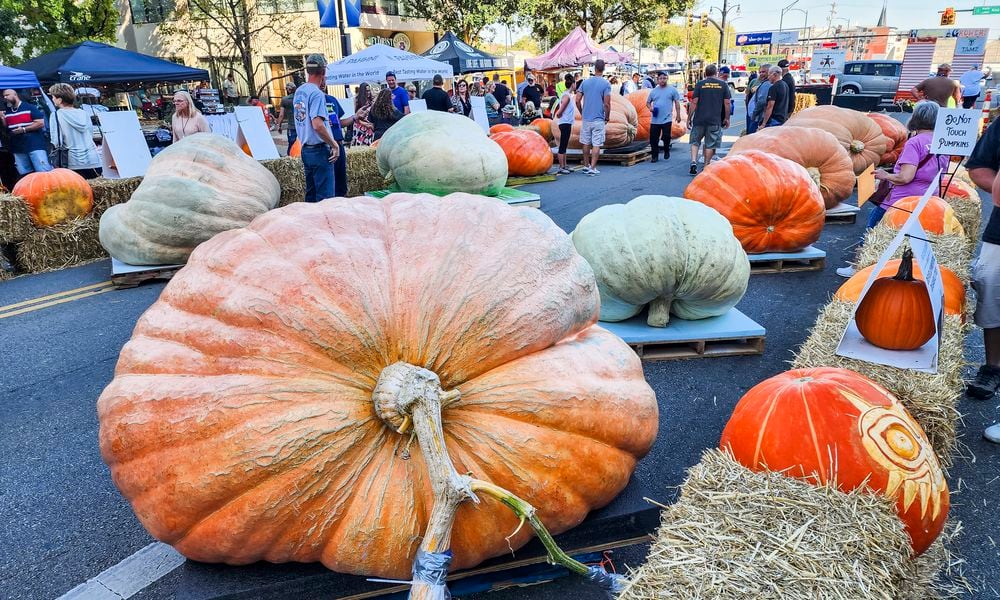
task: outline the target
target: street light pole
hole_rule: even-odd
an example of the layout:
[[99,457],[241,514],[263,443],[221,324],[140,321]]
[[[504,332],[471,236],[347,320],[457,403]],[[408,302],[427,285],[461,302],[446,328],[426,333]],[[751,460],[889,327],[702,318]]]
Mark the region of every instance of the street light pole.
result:
[[[790,4],[781,9],[779,16],[779,34],[783,29],[783,18],[784,14],[792,8],[800,0],[794,0]],[[769,53],[774,54],[774,47],[776,45],[772,42],[769,46]]]

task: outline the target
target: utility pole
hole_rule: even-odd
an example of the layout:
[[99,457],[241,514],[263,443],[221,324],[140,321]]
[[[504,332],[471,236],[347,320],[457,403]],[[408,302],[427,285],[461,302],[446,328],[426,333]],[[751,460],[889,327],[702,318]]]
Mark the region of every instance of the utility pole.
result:
[[718,56],[718,63],[721,64],[723,59],[724,43],[726,39],[726,24],[728,12],[728,0],[723,0],[723,5],[721,11],[720,32],[720,36]]

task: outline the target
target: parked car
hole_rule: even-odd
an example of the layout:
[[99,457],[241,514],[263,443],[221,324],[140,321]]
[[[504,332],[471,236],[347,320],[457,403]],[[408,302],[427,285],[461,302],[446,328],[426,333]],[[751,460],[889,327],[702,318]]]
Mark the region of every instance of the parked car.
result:
[[731,70],[730,78],[728,82],[733,91],[743,92],[749,83],[749,74],[745,69],[735,68]]
[[874,60],[863,60],[845,62],[844,73],[837,76],[837,94],[877,94],[882,96],[882,101],[891,103],[897,90],[900,79],[902,61]]

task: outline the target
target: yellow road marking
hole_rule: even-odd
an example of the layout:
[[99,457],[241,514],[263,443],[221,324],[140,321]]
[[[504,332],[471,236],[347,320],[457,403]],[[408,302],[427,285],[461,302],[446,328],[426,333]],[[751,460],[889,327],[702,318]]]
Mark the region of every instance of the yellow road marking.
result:
[[0,313],[27,305],[39,303],[51,299],[70,295],[98,288],[107,287],[112,285],[111,280],[99,283],[85,286],[48,295],[35,298],[12,304],[0,307]]
[[[113,289],[109,281],[109,285],[88,291],[82,292],[74,295],[66,296],[45,302],[33,304],[29,302],[30,305],[14,310],[0,312],[0,319],[6,318],[73,301],[104,293]],[[47,297],[57,297],[61,294],[55,294]],[[3,311],[10,307],[2,307],[0,311]],[[92,288],[95,286],[87,286]],[[9,305],[12,307],[17,305]]]

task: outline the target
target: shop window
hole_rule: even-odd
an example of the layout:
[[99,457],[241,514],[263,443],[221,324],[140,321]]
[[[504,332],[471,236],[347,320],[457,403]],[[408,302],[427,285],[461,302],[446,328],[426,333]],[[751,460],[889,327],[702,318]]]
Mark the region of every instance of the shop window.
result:
[[169,19],[175,8],[175,4],[174,0],[129,0],[133,23],[139,24],[148,23],[157,23],[165,21]]
[[261,13],[266,14],[277,14],[312,11],[316,9],[316,5],[315,1],[301,0],[258,0],[257,5]]
[[363,13],[374,14],[380,14],[392,16],[406,16],[404,2],[396,0],[362,0],[361,9]]

